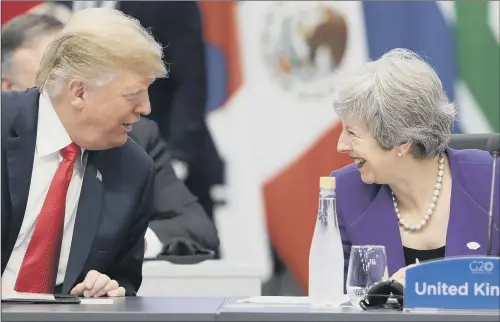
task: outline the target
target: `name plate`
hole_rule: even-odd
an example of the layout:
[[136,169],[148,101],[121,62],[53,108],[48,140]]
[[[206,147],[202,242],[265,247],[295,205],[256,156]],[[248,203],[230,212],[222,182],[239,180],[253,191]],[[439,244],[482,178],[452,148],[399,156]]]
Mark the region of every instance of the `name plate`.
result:
[[484,257],[456,257],[422,263],[406,270],[406,279],[404,299],[404,309],[437,309],[500,310],[500,257]]

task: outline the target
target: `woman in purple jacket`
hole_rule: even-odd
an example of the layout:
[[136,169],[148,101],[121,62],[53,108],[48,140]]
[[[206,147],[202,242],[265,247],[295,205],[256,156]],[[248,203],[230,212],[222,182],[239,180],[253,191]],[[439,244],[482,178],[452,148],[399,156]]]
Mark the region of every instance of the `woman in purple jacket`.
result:
[[[375,61],[367,63],[355,74],[341,82],[334,103],[335,112],[340,116],[343,127],[338,143],[338,150],[351,156],[355,163],[332,173],[337,179],[337,207],[344,250],[344,262],[346,271],[352,245],[384,245],[387,253],[389,274],[395,280],[404,284],[405,268],[416,262],[452,256],[485,254],[487,247],[488,214],[492,169],[492,158],[487,152],[478,150],[454,150],[448,147],[456,113],[454,104],[450,102],[435,71],[415,53],[404,49],[394,49]],[[497,207],[494,213],[493,254],[499,256],[499,212]]]

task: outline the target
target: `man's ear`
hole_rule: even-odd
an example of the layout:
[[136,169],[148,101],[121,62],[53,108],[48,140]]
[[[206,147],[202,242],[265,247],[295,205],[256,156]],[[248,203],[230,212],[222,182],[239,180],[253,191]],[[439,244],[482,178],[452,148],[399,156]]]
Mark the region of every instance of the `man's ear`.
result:
[[2,75],[1,80],[1,90],[4,91],[12,91],[14,86],[12,82],[7,77],[3,77]]
[[87,89],[86,84],[80,80],[72,80],[67,83],[70,102],[73,106],[79,109],[82,109],[84,105],[85,96]]

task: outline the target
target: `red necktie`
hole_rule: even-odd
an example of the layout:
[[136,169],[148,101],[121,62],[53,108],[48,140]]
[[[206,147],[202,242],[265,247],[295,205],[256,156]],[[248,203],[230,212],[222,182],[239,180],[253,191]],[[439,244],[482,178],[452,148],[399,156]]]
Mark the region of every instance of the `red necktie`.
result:
[[73,167],[78,156],[79,149],[76,144],[72,143],[61,150],[61,154],[63,159],[56,172],[53,178],[43,205],[35,225],[34,231],[25,254],[15,285],[14,290],[19,292],[40,293],[45,293],[49,294],[53,293],[55,286],[61,248],[63,232],[65,212],[66,197],[73,171]]

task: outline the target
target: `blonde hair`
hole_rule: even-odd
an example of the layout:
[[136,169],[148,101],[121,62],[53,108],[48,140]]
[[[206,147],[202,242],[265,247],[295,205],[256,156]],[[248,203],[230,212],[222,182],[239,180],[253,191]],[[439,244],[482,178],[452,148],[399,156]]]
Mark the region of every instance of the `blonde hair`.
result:
[[163,61],[163,52],[161,44],[157,43],[150,33],[140,25],[138,21],[117,10],[106,8],[92,8],[75,13],[69,22],[50,44],[43,55],[35,81],[36,85],[40,91],[45,91],[51,96],[58,95],[64,83],[70,79],[79,79],[87,83],[101,85],[112,80],[114,71],[123,68],[146,75],[153,79],[167,76],[167,70]]

